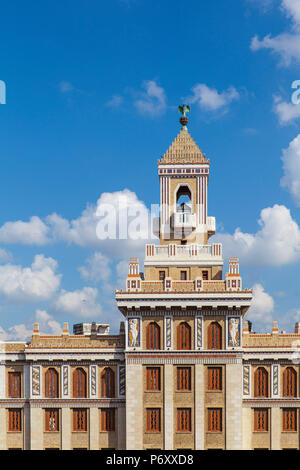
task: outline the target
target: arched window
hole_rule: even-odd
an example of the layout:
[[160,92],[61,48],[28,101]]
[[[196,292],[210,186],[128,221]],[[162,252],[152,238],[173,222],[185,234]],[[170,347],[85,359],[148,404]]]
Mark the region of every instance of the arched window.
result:
[[268,373],[265,368],[261,367],[260,367],[255,371],[254,378],[254,396],[257,397],[268,397]]
[[222,329],[218,322],[211,322],[208,328],[208,349],[222,349]]
[[297,395],[297,375],[295,370],[291,367],[288,367],[284,370],[283,375],[283,396],[286,397],[296,397]]
[[178,325],[177,330],[177,349],[182,350],[190,350],[191,348],[191,327],[185,322],[183,322]]
[[160,328],[157,323],[153,322],[152,322],[147,325],[146,332],[146,349],[149,349],[156,350],[160,349]]
[[58,385],[58,373],[54,368],[50,368],[46,371],[45,378],[45,396],[49,398],[58,398],[59,394],[58,393],[59,388]]
[[108,367],[102,371],[101,378],[101,397],[110,398],[114,397],[115,395],[115,386],[114,373],[112,369]]
[[87,396],[87,381],[86,372],[81,368],[76,368],[73,374],[73,397],[76,398],[86,398]]

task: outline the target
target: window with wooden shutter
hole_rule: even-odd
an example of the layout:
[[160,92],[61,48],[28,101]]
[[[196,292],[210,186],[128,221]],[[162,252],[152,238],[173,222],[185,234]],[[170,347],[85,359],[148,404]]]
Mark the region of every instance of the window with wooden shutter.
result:
[[254,378],[254,396],[257,397],[268,397],[268,373],[265,368],[261,367],[260,367],[255,371]]
[[283,431],[297,431],[297,409],[290,409],[286,408],[282,410],[283,418]]
[[147,367],[146,370],[146,387],[147,391],[160,391],[161,389],[160,374],[160,367]]
[[111,368],[107,367],[102,371],[101,376],[101,397],[108,398],[113,398],[115,395],[115,376],[114,372]]
[[59,394],[58,377],[58,373],[54,368],[50,368],[46,371],[45,378],[45,396],[49,398],[58,398]]
[[191,432],[191,409],[189,408],[178,408],[177,411],[177,431],[180,432]]
[[147,325],[146,332],[146,349],[157,350],[161,349],[160,348],[160,329],[159,325],[155,322],[152,322]]
[[208,328],[208,349],[222,349],[222,329],[218,322],[211,322]]
[[54,432],[59,431],[59,410],[57,409],[46,409],[45,412],[45,431],[50,432]]
[[86,372],[81,368],[77,368],[73,373],[73,397],[76,398],[86,398],[87,396],[87,381]]
[[177,390],[180,391],[190,391],[191,389],[191,367],[177,367]]
[[178,325],[177,330],[177,349],[180,350],[190,350],[191,348],[191,327],[185,322],[183,322]]
[[115,431],[115,409],[113,408],[103,408],[105,409],[101,409],[101,431],[105,432],[114,431]]
[[288,367],[284,370],[283,375],[283,396],[286,397],[297,397],[297,374],[295,370],[291,367]]
[[8,375],[8,394],[10,398],[21,398],[21,373],[19,372],[9,372]]
[[12,432],[18,432],[22,431],[22,410],[17,408],[13,409],[9,409],[8,412],[8,430]]
[[268,409],[264,409],[263,408],[259,409],[254,409],[254,431],[259,432],[264,432],[268,431]]
[[161,430],[161,412],[160,408],[150,408],[146,409],[146,431],[149,432],[160,432]]
[[187,280],[187,271],[180,271],[180,276],[181,280]]
[[73,430],[76,431],[83,431],[81,432],[87,431],[87,411],[88,410],[79,408],[80,409],[73,409]]
[[211,432],[221,432],[222,430],[222,409],[220,408],[210,408],[207,410],[208,426],[208,431]]
[[222,368],[220,367],[208,367],[207,372],[207,389],[210,391],[221,391],[222,389]]

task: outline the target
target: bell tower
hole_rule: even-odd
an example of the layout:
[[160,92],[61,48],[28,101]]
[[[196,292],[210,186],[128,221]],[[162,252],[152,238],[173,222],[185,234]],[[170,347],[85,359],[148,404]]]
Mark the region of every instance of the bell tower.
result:
[[179,133],[167,151],[158,162],[158,171],[160,183],[160,204],[161,210],[159,222],[155,234],[159,236],[161,245],[172,243],[185,245],[191,243],[207,244],[209,237],[215,233],[215,217],[207,217],[207,190],[209,178],[209,162],[192,138],[187,129],[188,119],[186,115],[190,110],[190,106],[183,105],[178,108],[182,114],[180,121],[182,126]]
[[[215,233],[215,218],[207,216],[207,192],[209,176],[209,161],[196,144],[187,130],[189,106],[179,106],[181,130],[167,151],[158,162],[158,171],[160,182],[160,216],[153,225],[160,242],[147,244],[145,248],[144,273],[140,273],[140,265],[137,258],[131,258],[124,290],[116,291],[117,304],[125,319],[126,407],[126,449],[242,449],[242,350],[243,319],[251,303],[252,292],[243,288],[238,258],[230,258],[228,271],[223,279],[223,266],[222,247],[221,243],[208,243],[209,237]],[[210,382],[218,383],[217,388],[210,386]]]

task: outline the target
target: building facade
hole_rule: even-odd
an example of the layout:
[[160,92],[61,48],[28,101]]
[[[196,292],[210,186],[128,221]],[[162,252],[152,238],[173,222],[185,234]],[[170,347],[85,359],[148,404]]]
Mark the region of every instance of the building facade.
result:
[[242,287],[238,258],[230,258],[227,272],[223,275],[222,245],[208,241],[215,232],[215,219],[207,214],[207,197],[210,163],[193,140],[186,127],[185,109],[183,113],[180,132],[166,153],[158,162],[160,186],[160,217],[154,221],[154,231],[159,240],[159,244],[147,244],[145,248],[144,273],[140,272],[139,259],[130,258],[128,275],[124,289],[115,291],[117,306],[124,317],[117,335],[110,335],[109,325],[83,323],[75,325],[71,334],[66,323],[60,336],[42,335],[36,323],[29,342],[0,342],[0,449],[91,449],[117,449],[121,450],[162,449],[168,450],[185,449],[199,450],[210,449],[299,449],[300,372],[299,367],[300,325],[296,324],[294,334],[279,333],[276,321],[270,334],[257,334],[251,331],[251,323],[244,319],[251,303],[252,291]]

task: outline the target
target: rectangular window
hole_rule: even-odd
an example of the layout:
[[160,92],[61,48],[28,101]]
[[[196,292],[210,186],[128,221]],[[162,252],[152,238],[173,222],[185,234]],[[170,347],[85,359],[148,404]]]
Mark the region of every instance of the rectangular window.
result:
[[20,409],[9,409],[8,412],[9,418],[8,429],[9,431],[18,432],[22,431],[22,424],[21,420],[22,416],[22,410]]
[[283,416],[283,431],[297,431],[297,410],[295,409],[284,409],[282,410]]
[[160,377],[160,367],[147,367],[146,370],[146,381],[147,391],[159,391],[161,390]]
[[260,432],[258,431],[264,432],[268,431],[268,409],[255,409],[254,412],[254,431]]
[[17,372],[9,372],[8,375],[8,393],[9,397],[14,398],[21,398],[21,373]]
[[183,280],[187,280],[187,271],[180,271],[180,279]]
[[73,431],[87,431],[87,410],[85,409],[73,409]]
[[160,408],[148,408],[146,411],[146,417],[147,421],[146,426],[146,431],[149,432],[160,432],[161,430],[161,412]]
[[46,409],[45,412],[45,431],[52,432],[59,431],[59,410],[57,409]]
[[159,271],[159,279],[160,281],[164,281],[165,279],[165,271]]
[[178,409],[177,410],[177,431],[180,432],[191,432],[191,409],[189,408],[180,408]]
[[191,389],[191,367],[177,367],[177,390],[180,391],[190,391]]
[[204,280],[208,280],[208,271],[202,271],[202,279]]
[[222,430],[222,409],[218,408],[210,408],[207,410],[208,414],[208,431],[211,432],[221,432]]
[[207,389],[210,391],[221,391],[222,389],[222,368],[220,367],[208,367],[208,374]]
[[101,431],[106,432],[111,431],[115,431],[115,409],[109,408],[103,408],[105,409],[101,409]]

